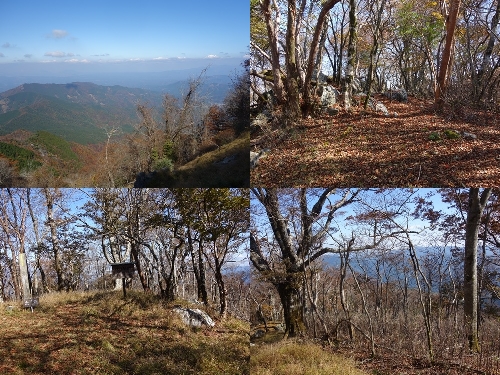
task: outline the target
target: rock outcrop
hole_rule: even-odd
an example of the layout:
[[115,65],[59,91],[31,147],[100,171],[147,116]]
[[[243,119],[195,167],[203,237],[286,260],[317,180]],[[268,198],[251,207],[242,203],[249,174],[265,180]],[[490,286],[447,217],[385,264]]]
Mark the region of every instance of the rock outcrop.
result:
[[200,327],[203,325],[210,327],[214,327],[215,323],[208,314],[203,311],[199,309],[195,309],[176,307],[172,310],[180,316],[184,324],[193,327]]
[[256,167],[260,159],[266,157],[267,155],[270,151],[269,149],[265,149],[258,152],[256,152],[250,151],[250,168],[252,169]]
[[394,89],[396,90],[392,90],[386,91],[384,95],[391,100],[396,100],[400,102],[407,102],[408,98],[407,92],[403,89]]

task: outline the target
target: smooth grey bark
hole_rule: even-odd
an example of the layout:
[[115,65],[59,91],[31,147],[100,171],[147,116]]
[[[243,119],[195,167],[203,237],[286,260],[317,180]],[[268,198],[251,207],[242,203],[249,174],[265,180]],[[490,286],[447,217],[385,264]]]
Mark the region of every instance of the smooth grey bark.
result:
[[[50,292],[47,284],[46,275],[40,261],[40,250],[42,246],[43,242],[40,233],[40,227],[38,219],[34,212],[32,203],[31,198],[31,189],[28,188],[26,192],[27,203],[30,216],[32,220],[34,233],[38,251],[36,255],[36,266],[40,272],[42,287],[43,292]],[[38,288],[33,288],[36,294]]]
[[27,262],[26,256],[25,252],[20,253],[18,258],[20,271],[20,277],[21,281],[22,289],[23,300],[26,307],[26,303],[29,303],[29,306],[31,306],[31,297],[32,299],[29,277]]
[[349,37],[348,46],[347,61],[346,74],[344,86],[343,90],[344,98],[344,105],[346,109],[349,109],[351,105],[352,95],[352,83],[354,79],[355,73],[356,52],[357,44],[357,14],[356,16],[357,9],[356,4],[356,0],[349,0],[350,7],[349,14]]
[[57,277],[57,286],[58,292],[66,288],[67,284],[64,273],[62,267],[62,257],[57,230],[58,223],[55,217],[54,208],[54,204],[56,197],[59,193],[57,188],[53,190],[48,188],[44,188],[43,190],[45,198],[45,204],[47,212],[47,225],[49,228],[51,250],[54,256],[54,266]]
[[474,352],[480,352],[478,332],[478,317],[477,304],[478,299],[477,260],[477,250],[479,226],[482,214],[491,193],[491,188],[485,189],[480,193],[480,188],[472,188],[469,190],[468,209],[466,223],[464,264],[464,321],[466,330],[468,337],[470,350]]

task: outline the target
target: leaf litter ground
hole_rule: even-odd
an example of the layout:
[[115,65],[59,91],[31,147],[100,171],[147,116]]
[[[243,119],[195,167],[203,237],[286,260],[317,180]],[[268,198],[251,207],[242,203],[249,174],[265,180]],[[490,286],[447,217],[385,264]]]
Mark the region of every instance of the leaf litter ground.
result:
[[[461,108],[447,109],[441,114],[434,113],[432,102],[409,97],[408,103],[392,102],[378,94],[375,99],[387,107],[390,115],[357,109],[342,112],[338,115],[303,120],[282,138],[271,146],[267,157],[260,160],[258,166],[251,171],[251,186],[276,187],[297,186],[376,187],[446,187],[469,186],[500,186],[500,122],[498,113]],[[475,135],[475,139],[463,136],[464,132]]]
[[183,324],[170,308],[150,295],[130,291],[126,301],[121,298],[121,293],[100,292],[98,293],[61,295],[62,300],[51,303],[41,299],[41,306],[32,312],[15,307],[12,311],[0,303],[0,374],[183,374],[249,374],[249,345],[246,324],[231,318],[223,322],[218,322],[214,329],[190,329]]

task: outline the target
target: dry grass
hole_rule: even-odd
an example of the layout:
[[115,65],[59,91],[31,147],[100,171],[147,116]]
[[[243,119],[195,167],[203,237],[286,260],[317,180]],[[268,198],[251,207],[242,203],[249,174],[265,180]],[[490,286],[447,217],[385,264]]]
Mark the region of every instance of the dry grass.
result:
[[249,374],[249,363],[248,325],[234,319],[218,323],[214,329],[192,329],[184,325],[169,307],[153,296],[131,291],[126,301],[122,299],[121,292],[87,293],[69,293],[46,295],[40,301],[40,307],[32,313],[28,310],[1,308],[0,316],[0,374],[7,374],[209,374]]
[[222,146],[218,149],[204,154],[181,167],[172,173],[158,172],[157,176],[148,185],[152,187],[248,187],[250,182],[249,147],[250,136],[249,132],[245,132],[236,139],[229,143]]
[[312,343],[301,342],[290,340],[277,342],[273,344],[259,345],[252,347],[250,365],[252,374],[261,375],[366,375],[366,373],[356,368],[353,360],[347,359],[325,351],[322,347]]

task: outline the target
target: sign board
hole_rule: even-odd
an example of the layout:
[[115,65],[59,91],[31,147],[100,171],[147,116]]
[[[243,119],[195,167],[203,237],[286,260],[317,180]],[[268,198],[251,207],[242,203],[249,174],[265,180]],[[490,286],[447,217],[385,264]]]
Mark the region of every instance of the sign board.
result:
[[126,262],[124,263],[117,263],[111,264],[112,270],[112,275],[121,278],[131,278],[134,276],[135,270],[135,264],[132,262]]

